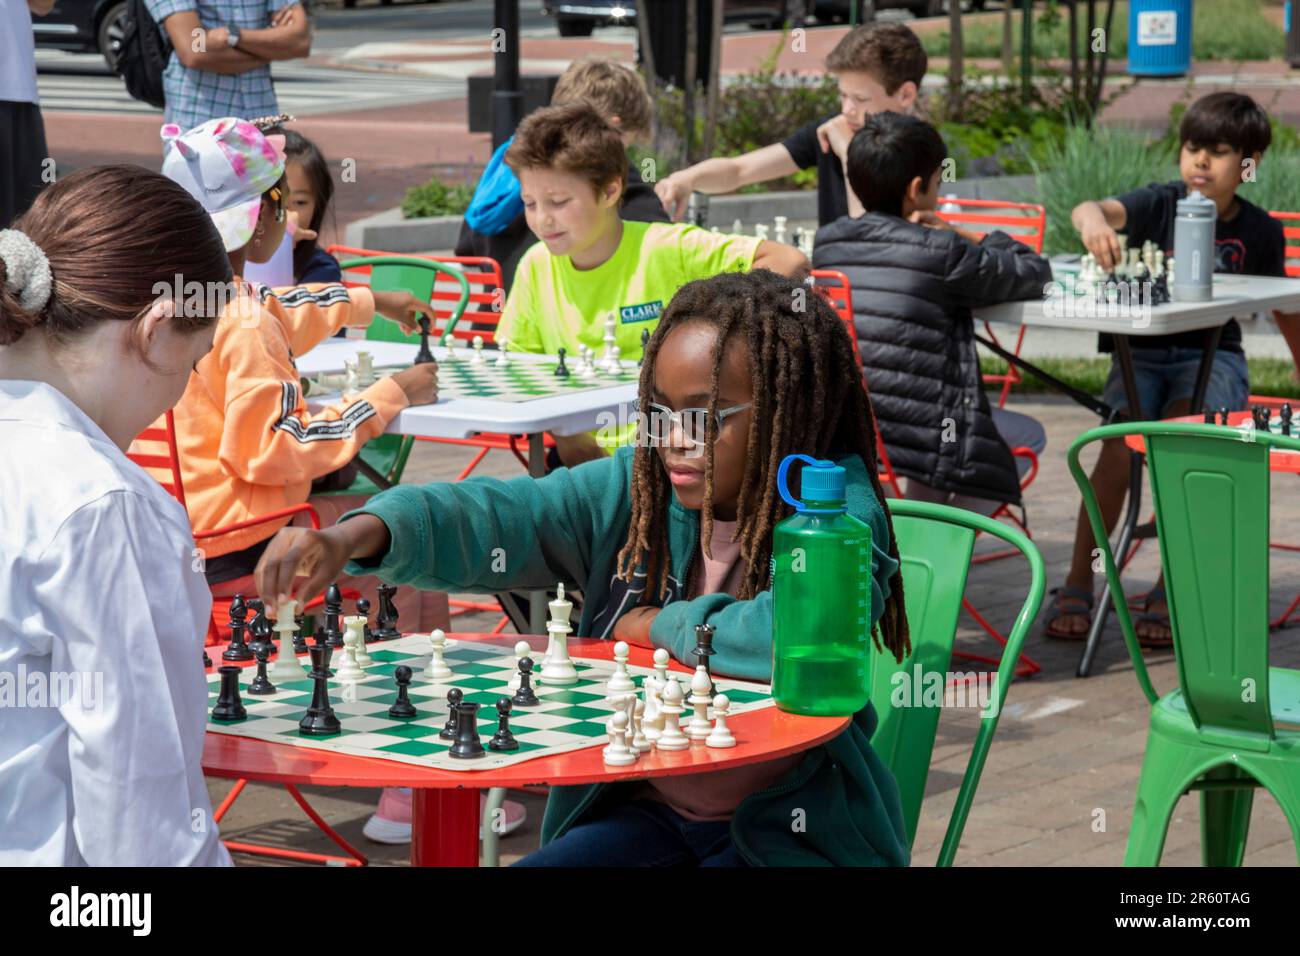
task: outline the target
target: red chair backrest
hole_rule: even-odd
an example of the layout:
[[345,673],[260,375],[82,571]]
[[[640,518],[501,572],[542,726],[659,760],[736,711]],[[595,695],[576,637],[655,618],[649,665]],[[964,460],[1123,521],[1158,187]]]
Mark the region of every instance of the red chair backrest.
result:
[[127,450],[127,457],[150,473],[171,494],[184,506],[186,505],[176,440],[173,411],[168,410],[162,419],[142,431]]
[[1271,211],[1268,215],[1283,222],[1285,266],[1286,275],[1290,277],[1300,277],[1300,244],[1296,244],[1295,240],[1300,239],[1300,212]]
[[[494,335],[505,299],[503,275],[500,263],[489,257],[430,256],[330,245],[325,251],[339,260],[368,257],[396,255],[464,266],[463,274],[470,286],[469,304],[453,332],[453,337],[468,342],[480,334],[488,344],[494,343]],[[459,296],[459,285],[451,277],[439,275],[434,284],[432,299],[435,306],[434,329],[442,328]],[[349,271],[344,278],[344,285],[355,286],[364,284],[354,279],[348,280],[349,275],[369,275],[370,267],[364,266]],[[443,309],[438,308],[439,303],[447,303]]]
[[[940,210],[936,214],[943,220],[970,230],[982,238],[990,228],[999,228],[1012,238],[1022,242],[1041,254],[1043,245],[1046,216],[1045,209],[1042,205],[1007,201],[940,197]],[[960,211],[942,211],[942,207],[948,205],[958,205]]]

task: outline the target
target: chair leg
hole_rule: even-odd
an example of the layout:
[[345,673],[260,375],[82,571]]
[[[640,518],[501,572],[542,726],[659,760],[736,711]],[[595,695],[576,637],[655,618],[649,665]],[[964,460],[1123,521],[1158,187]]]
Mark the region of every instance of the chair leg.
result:
[[[304,851],[299,851],[229,840],[222,840],[228,850],[266,857],[349,867],[369,865],[367,858],[340,835],[312,808],[294,785],[285,783],[285,788],[306,814],[328,838],[348,854],[350,858]],[[219,824],[241,794],[249,781],[245,779],[239,779],[215,811],[213,817],[214,824]]]
[[1155,867],[1159,864],[1170,818],[1181,794],[1160,771],[1166,766],[1163,762],[1152,761],[1151,749],[1153,742],[1149,737],[1147,754],[1143,764],[1124,861],[1125,867]]
[[455,480],[458,481],[464,480],[473,471],[486,455],[490,449],[486,448],[482,448],[466,467],[460,473]]
[[488,790],[481,823],[482,855],[480,865],[486,867],[499,867],[499,845],[500,833],[496,826],[497,811],[501,810],[505,802],[506,788],[494,787]]
[[[1248,783],[1240,789],[1230,790],[1201,790],[1201,824],[1203,865],[1210,867],[1239,867],[1244,857],[1254,793],[1253,787]],[[1207,772],[1202,779],[1215,781],[1252,780],[1251,776],[1234,765],[1225,765]]]

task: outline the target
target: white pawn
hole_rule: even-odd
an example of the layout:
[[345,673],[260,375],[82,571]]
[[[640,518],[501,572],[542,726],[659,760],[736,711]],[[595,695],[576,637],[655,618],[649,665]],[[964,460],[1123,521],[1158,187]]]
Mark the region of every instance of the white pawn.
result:
[[345,628],[354,633],[353,652],[358,665],[363,669],[371,665],[373,661],[366,649],[364,639],[364,629],[366,622],[366,618],[361,616],[349,616],[344,618]]
[[519,663],[523,658],[528,657],[531,652],[531,648],[528,642],[524,641],[518,641],[514,647],[515,659],[515,671],[508,683],[508,689],[512,691],[516,691],[520,688],[521,678],[519,668]]
[[688,737],[693,740],[701,740],[709,736],[711,728],[708,718],[708,708],[712,700],[712,683],[704,666],[699,664],[692,680],[690,704],[694,712],[685,731]]
[[773,240],[778,243],[785,244],[787,240],[786,232],[788,217],[782,216],[774,216]]
[[660,695],[664,684],[653,675],[647,675],[643,683],[645,694],[644,707],[642,715],[642,727],[645,738],[652,742],[659,737],[662,725],[662,701]]
[[483,354],[484,341],[482,335],[475,335],[472,341],[474,352],[471,360],[471,364],[482,365],[485,361]]
[[364,678],[365,674],[356,661],[354,646],[355,631],[348,629],[344,635],[344,643],[343,658],[335,674],[335,680],[339,682],[357,682]]
[[654,665],[661,689],[668,679],[668,667],[670,660],[670,653],[664,648],[657,648],[653,655]]
[[680,686],[675,679],[670,679],[664,689],[663,713],[664,717],[662,730],[656,742],[657,749],[672,751],[688,749],[691,741],[681,730],[679,720],[684,708],[681,703],[683,694]]
[[711,731],[705,740],[706,746],[712,748],[729,748],[736,746],[736,739],[727,725],[726,720],[729,710],[730,702],[728,697],[720,693],[714,700],[714,709],[715,723]]
[[633,703],[632,714],[630,747],[640,753],[648,752],[650,748],[650,742],[644,731],[644,717],[647,706],[645,701],[636,698]]
[[605,365],[605,371],[610,374],[621,374],[622,368],[620,357],[621,351],[618,345],[613,345],[610,349],[609,357]]
[[732,231],[731,229],[732,234],[739,235],[743,235],[743,222],[738,218],[733,221]]
[[498,356],[495,363],[497,367],[505,367],[509,365],[509,360],[507,352],[508,348],[508,340],[503,339],[498,341]]
[[628,662],[630,655],[630,647],[626,642],[620,641],[615,644],[614,651],[615,670],[605,688],[610,696],[621,696],[628,693],[636,693],[636,683],[631,679],[628,669]]
[[760,224],[755,224],[755,236],[761,241],[768,239],[768,228],[766,224]]
[[430,636],[432,648],[431,658],[422,675],[427,679],[434,681],[443,681],[448,680],[454,675],[447,665],[443,656],[446,640],[445,632],[440,629],[434,629]]
[[445,362],[453,363],[457,361],[457,347],[459,340],[453,336],[448,338],[446,346],[446,353],[444,357]]
[[625,766],[634,763],[638,755],[627,746],[627,733],[628,721],[627,714],[621,711],[614,714],[606,723],[609,740],[609,745],[601,752],[605,764],[613,766]]

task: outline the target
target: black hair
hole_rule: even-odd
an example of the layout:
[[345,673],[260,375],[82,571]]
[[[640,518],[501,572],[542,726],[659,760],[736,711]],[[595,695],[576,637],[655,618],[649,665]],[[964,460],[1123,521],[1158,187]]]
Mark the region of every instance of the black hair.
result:
[[1194,147],[1211,147],[1221,143],[1227,144],[1247,157],[1266,151],[1271,142],[1272,132],[1268,115],[1249,95],[1228,91],[1220,91],[1203,97],[1192,104],[1183,116],[1179,129],[1180,147],[1189,143]]
[[926,185],[947,156],[946,145],[937,130],[924,120],[898,113],[884,112],[871,116],[850,141],[847,158],[847,177],[850,185],[866,210],[900,216],[908,185],[918,176]]
[[[335,187],[329,165],[317,146],[298,132],[275,126],[265,131],[267,135],[281,134],[285,137],[286,171],[282,188],[288,189],[287,164],[295,161],[300,163],[307,178],[315,200],[315,208],[311,222],[298,224],[320,234],[322,224],[331,202]],[[317,240],[305,240],[294,244],[293,263],[295,282],[305,272],[307,265],[317,250]],[[287,194],[284,208],[289,209]]]

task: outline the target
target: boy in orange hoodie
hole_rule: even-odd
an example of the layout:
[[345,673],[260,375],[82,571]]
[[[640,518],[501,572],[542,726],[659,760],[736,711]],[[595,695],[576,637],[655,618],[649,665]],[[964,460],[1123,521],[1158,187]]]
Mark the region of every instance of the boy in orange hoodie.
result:
[[[266,135],[247,121],[229,118],[210,121],[185,133],[172,123],[163,127],[164,174],[186,188],[210,213],[226,246],[236,280],[230,288],[205,290],[205,295],[225,296],[212,351],[197,363],[186,390],[174,411],[187,508],[195,530],[223,527],[308,501],[313,482],[345,466],[406,406],[437,401],[437,370],[434,364],[418,365],[380,380],[347,402],[310,414],[293,360],[345,326],[366,327],[376,311],[415,331],[417,314],[432,308],[407,292],[379,292],[328,284],[273,290],[240,280],[246,261],[266,262],[281,242],[285,227],[284,137]],[[275,532],[290,522],[292,516],[230,532],[203,542],[206,577],[218,598],[252,590],[248,577]],[[437,605],[412,592],[397,598],[403,626],[418,627]],[[319,502],[325,524],[361,502],[351,495]],[[376,604],[374,578],[340,582],[358,589]]]

